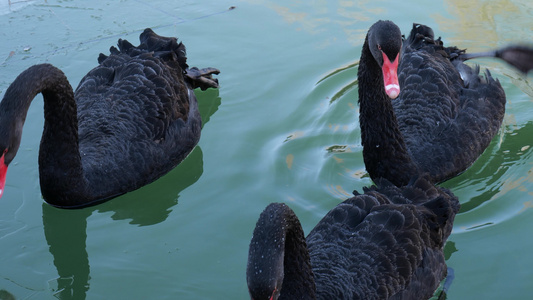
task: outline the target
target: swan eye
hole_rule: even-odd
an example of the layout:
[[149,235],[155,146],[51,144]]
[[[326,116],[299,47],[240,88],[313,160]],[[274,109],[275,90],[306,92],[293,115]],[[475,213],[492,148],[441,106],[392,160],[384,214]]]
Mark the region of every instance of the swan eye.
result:
[[382,50],[380,45],[378,44],[377,46],[378,50],[382,51],[380,50]]

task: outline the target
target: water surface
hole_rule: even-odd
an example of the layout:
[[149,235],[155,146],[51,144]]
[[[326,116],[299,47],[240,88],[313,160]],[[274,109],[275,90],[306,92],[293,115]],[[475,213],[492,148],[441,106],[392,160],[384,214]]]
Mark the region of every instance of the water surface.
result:
[[[378,19],[393,19],[407,35],[414,21],[431,26],[444,41],[475,52],[517,41],[531,41],[533,5],[528,1],[446,1],[440,2],[412,1],[408,4],[395,1],[268,1],[257,0],[213,1],[120,1],[33,1],[0,3],[0,95],[20,72],[33,64],[50,62],[64,71],[74,87],[97,62],[97,56],[122,38],[137,44],[139,35],[147,26],[164,36],[178,36],[187,46],[190,66],[220,68],[220,90],[196,91],[204,123],[200,144],[180,166],[149,186],[94,207],[72,211],[53,208],[41,201],[37,162],[38,148],[43,125],[42,97],[38,96],[30,108],[19,153],[8,171],[6,190],[0,205],[0,296],[10,294],[19,299],[247,299],[245,272],[249,239],[260,212],[271,202],[286,202],[295,211],[307,233],[336,204],[350,196],[352,190],[372,185],[363,163],[358,118],[356,64],[367,28]],[[531,77],[523,77],[500,62],[479,60],[502,84],[508,96],[507,112],[502,128],[482,157],[466,172],[444,184],[459,197],[462,207],[446,248],[447,262],[456,275],[448,299],[527,299],[533,279],[532,199],[533,187],[531,138],[533,130]]]

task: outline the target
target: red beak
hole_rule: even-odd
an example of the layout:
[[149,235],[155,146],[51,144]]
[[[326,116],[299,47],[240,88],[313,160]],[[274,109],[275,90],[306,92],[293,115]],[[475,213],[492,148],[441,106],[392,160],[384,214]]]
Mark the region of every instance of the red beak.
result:
[[6,178],[7,169],[8,167],[5,163],[5,151],[0,158],[0,197],[2,197],[4,190]]
[[392,99],[397,98],[400,92],[400,90],[397,71],[398,67],[399,57],[399,53],[393,62],[391,62],[385,53],[382,52],[383,62],[382,70],[383,74],[385,93]]

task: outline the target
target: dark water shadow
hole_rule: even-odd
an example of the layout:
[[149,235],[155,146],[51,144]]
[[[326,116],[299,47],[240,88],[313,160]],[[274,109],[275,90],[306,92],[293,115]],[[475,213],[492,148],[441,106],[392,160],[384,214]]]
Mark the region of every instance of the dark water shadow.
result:
[[51,288],[58,299],[85,299],[90,286],[90,267],[88,255],[86,250],[87,226],[87,218],[96,212],[113,212],[112,220],[130,220],[130,224],[140,226],[148,226],[165,221],[175,205],[177,206],[180,192],[195,183],[201,176],[203,172],[203,154],[199,146],[179,166],[166,176],[148,186],[97,206],[76,210],[67,210],[56,208],[44,203],[42,207],[44,233],[59,276]]
[[[55,208],[43,202],[42,210],[44,233],[59,276],[52,284],[50,288],[57,299],[86,299],[86,295],[90,287],[90,263],[86,248],[87,228],[87,218],[96,212],[113,212],[111,219],[116,220],[130,220],[130,224],[138,226],[149,226],[165,221],[171,212],[173,207],[177,205],[180,193],[187,188],[197,182],[203,173],[203,152],[198,145],[185,160],[173,170],[158,180],[140,189],[96,206],[81,209],[69,210]],[[218,90],[209,90],[205,92],[197,92],[198,103],[204,126],[221,103]]]
[[3,289],[0,289],[0,300],[14,300],[16,299],[14,295]]
[[529,122],[519,129],[506,133],[499,147],[497,138],[491,142],[490,146],[486,149],[484,154],[475,163],[475,164],[461,175],[451,179],[441,185],[453,190],[460,188],[464,188],[475,185],[482,185],[484,192],[461,203],[460,213],[467,212],[476,208],[493,198],[501,189],[503,182],[502,177],[519,161],[525,156],[531,156],[533,147],[523,148],[529,146],[524,137],[529,136],[533,136],[533,122]]
[[84,299],[89,288],[90,270],[88,257],[86,249],[86,231],[87,219],[92,213],[91,209],[74,210],[66,212],[43,203],[43,224],[45,237],[49,246],[49,250],[54,258],[53,262],[58,272],[57,286],[52,287],[55,296],[59,299]]

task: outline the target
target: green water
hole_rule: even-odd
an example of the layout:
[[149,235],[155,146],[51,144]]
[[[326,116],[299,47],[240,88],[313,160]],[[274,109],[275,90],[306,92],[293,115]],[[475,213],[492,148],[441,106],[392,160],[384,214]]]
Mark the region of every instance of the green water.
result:
[[[393,19],[406,34],[414,21],[428,25],[447,42],[476,52],[515,41],[531,41],[533,6],[529,1],[413,1],[408,4],[397,1],[268,1],[256,0],[158,1],[136,0],[108,1],[14,1],[11,5],[5,0],[0,4],[0,91],[1,95],[17,75],[32,64],[50,62],[63,70],[74,86],[97,62],[95,58],[123,37],[136,45],[143,28],[152,27],[159,35],[179,37],[187,46],[190,66],[220,68],[220,89],[197,93],[204,122],[201,141],[191,155],[171,173],[150,185],[98,206],[72,211],[55,209],[44,203],[40,195],[37,156],[43,121],[42,99],[39,95],[30,108],[19,153],[9,169],[5,194],[0,201],[0,300],[12,295],[19,299],[248,299],[245,271],[250,236],[260,213],[269,202],[282,201],[291,205],[308,233],[325,213],[355,190],[372,184],[363,165],[358,115],[356,75],[360,49],[368,27],[379,19]],[[456,271],[448,299],[528,299],[533,282],[533,209],[533,173],[531,139],[533,132],[531,75],[526,79],[500,62],[480,60],[501,82],[509,98],[503,127],[486,152],[468,171],[444,184],[460,198],[462,206],[446,248],[447,264]]]

